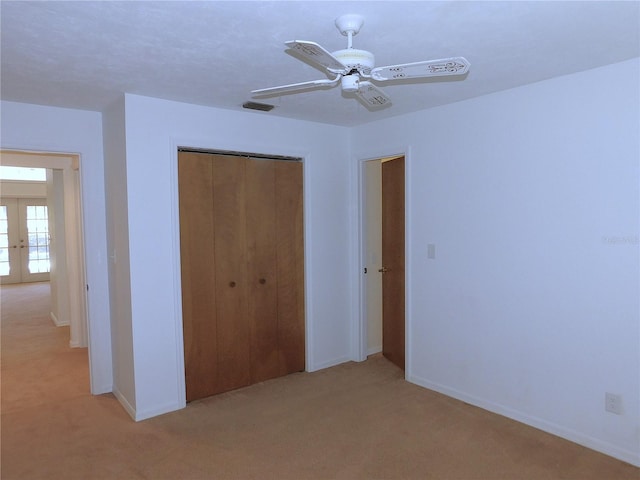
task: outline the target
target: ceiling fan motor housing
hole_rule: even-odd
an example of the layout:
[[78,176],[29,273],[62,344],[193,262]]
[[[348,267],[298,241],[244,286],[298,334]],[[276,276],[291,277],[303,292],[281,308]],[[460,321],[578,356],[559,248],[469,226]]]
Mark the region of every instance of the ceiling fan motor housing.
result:
[[332,53],[332,55],[350,71],[355,69],[362,74],[366,75],[370,75],[371,70],[375,64],[375,56],[370,52],[363,50],[349,48],[347,49],[339,50]]

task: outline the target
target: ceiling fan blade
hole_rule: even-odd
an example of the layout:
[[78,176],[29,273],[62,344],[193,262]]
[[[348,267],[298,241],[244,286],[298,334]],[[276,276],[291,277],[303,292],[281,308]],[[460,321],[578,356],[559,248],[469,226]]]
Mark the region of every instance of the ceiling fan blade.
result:
[[400,79],[419,78],[442,76],[464,75],[469,70],[470,64],[464,57],[454,57],[442,59],[380,67],[374,68],[371,72],[371,78],[377,81],[384,81]]
[[346,67],[341,63],[329,52],[315,42],[294,40],[293,41],[284,42],[289,48],[295,51],[313,64],[315,64],[323,69],[335,74],[346,74],[347,72]]
[[355,92],[358,99],[367,106],[370,107],[378,108],[391,105],[391,100],[380,90],[370,82],[366,81],[360,81],[358,90]]
[[251,91],[252,96],[265,96],[305,90],[317,87],[325,87],[329,88],[337,85],[341,79],[341,75],[338,75],[334,80],[326,79],[316,80],[280,86],[261,89]]

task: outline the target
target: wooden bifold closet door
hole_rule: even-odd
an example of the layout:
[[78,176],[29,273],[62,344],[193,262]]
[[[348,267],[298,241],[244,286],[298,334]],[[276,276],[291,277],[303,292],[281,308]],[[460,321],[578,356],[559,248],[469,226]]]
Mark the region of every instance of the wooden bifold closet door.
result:
[[302,191],[302,164],[298,162],[257,159],[204,153],[180,152],[178,161],[183,319],[187,402],[305,369]]

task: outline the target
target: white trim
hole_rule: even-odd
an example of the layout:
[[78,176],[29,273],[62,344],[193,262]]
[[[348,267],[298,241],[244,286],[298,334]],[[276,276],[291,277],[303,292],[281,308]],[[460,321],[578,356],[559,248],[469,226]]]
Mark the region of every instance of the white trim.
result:
[[[87,332],[90,391],[94,395],[111,392],[114,385],[97,385],[96,380],[97,375],[96,368],[102,369],[102,365],[95,356],[91,346],[90,330],[91,318],[89,317],[87,293],[85,286],[87,278],[86,270],[87,266],[85,255],[84,221],[83,208],[84,199],[82,193],[83,180],[82,175],[78,175],[75,187],[74,198],[79,203],[72,208],[79,208],[74,217],[77,222],[79,239],[74,239],[80,242],[76,250],[67,248],[67,252],[76,252],[79,258],[72,260],[75,264],[77,273],[82,278],[70,278],[82,292],[78,292],[82,298],[76,302],[76,307],[83,304],[83,310],[75,314],[84,322],[84,328]],[[43,168],[60,169],[64,172],[71,170],[80,170],[81,158],[81,153],[72,151],[75,149],[64,149],[39,145],[33,148],[21,146],[19,147],[8,144],[1,144],[0,149],[2,153],[3,164]],[[75,340],[70,342],[70,347],[84,346]],[[69,308],[75,308],[72,301]],[[74,286],[70,285],[69,294]],[[65,191],[67,186],[65,181]],[[109,346],[111,342],[109,338]]]
[[184,361],[184,347],[182,305],[180,238],[179,198],[178,185],[178,149],[179,145],[172,145],[172,149],[170,157],[170,182],[171,210],[170,215],[172,238],[172,247],[173,255],[170,262],[172,270],[173,277],[175,332],[176,346],[175,344],[176,365],[178,374],[176,379],[178,396],[176,409],[184,408],[186,405],[186,385]]
[[305,155],[301,156],[303,165],[303,234],[304,272],[304,300],[305,344],[305,370],[309,372],[321,369],[314,364],[314,355],[313,344],[314,334],[313,329],[314,323],[312,319],[313,314],[312,301],[313,296],[311,295],[312,287],[311,275],[312,269],[311,255],[312,249],[311,245],[313,240],[311,220],[311,204],[312,204],[309,185],[311,184],[311,163],[309,160],[310,154],[306,153]]
[[339,357],[323,362],[319,363],[312,368],[308,368],[307,371],[312,372],[317,371],[335,366],[348,362],[353,360],[348,356]]
[[[310,257],[312,236],[310,223],[311,201],[308,187],[310,180],[310,153],[305,151],[287,149],[282,150],[268,146],[245,144],[226,144],[216,141],[212,144],[210,139],[200,139],[177,137],[171,137],[169,142],[170,146],[170,177],[171,211],[170,218],[172,235],[173,255],[170,261],[172,267],[174,288],[174,311],[176,338],[175,352],[176,356],[177,376],[176,380],[179,397],[177,403],[136,414],[139,420],[182,408],[186,407],[186,385],[184,365],[184,348],[182,304],[179,210],[178,171],[178,149],[181,147],[215,151],[234,151],[268,155],[294,157],[302,159],[303,169],[304,275],[305,341],[305,370],[311,372],[325,367],[315,365],[313,354],[313,328],[311,302],[311,264]],[[349,361],[349,357],[339,362]],[[334,362],[326,366],[334,366]]]
[[411,258],[411,221],[410,187],[411,169],[411,146],[402,146],[395,148],[391,148],[378,152],[363,153],[356,155],[357,181],[357,231],[355,235],[357,255],[352,255],[358,263],[354,281],[357,287],[353,290],[359,295],[355,303],[357,311],[353,316],[352,327],[354,334],[354,340],[352,344],[352,358],[358,361],[366,360],[367,355],[370,355],[367,345],[367,323],[365,290],[362,272],[365,265],[363,241],[365,237],[364,230],[364,182],[365,162],[392,157],[404,157],[405,165],[404,191],[405,197],[405,350],[405,378],[409,379],[411,368],[411,346],[410,342],[411,334]]
[[528,425],[557,436],[639,467],[640,467],[640,453],[627,450],[576,431],[545,420],[481,398],[428,380],[418,376],[407,376],[407,380],[420,386],[459,400],[478,407]]
[[72,158],[80,155],[76,153],[52,154],[45,152],[6,148],[2,147],[2,164],[6,165],[27,167],[53,169],[59,169],[63,170],[72,167],[74,163]]
[[383,352],[382,351],[382,345],[378,345],[367,349],[367,355],[372,355]]
[[82,206],[79,175],[77,170],[72,169],[70,164],[68,168],[63,169],[64,211],[65,227],[66,257],[69,287],[67,292],[69,302],[70,346],[75,347],[86,347],[88,343],[87,327],[88,319],[87,310],[85,262],[85,254],[82,215]]
[[[135,410],[132,417],[136,422],[141,421],[178,410],[184,408],[186,405],[182,405],[178,402],[170,402],[153,408],[144,410]],[[131,416],[131,412],[127,409],[127,410]]]
[[125,396],[114,386],[112,392],[113,394],[133,420],[136,420],[136,412],[134,407],[130,404]]
[[413,224],[412,219],[412,208],[411,195],[412,191],[411,184],[413,160],[410,147],[408,145],[404,151],[405,167],[405,186],[404,190],[405,196],[405,378],[412,376],[412,344],[411,339],[413,338],[412,331],[412,319],[414,318],[412,314],[412,294],[413,290],[412,286],[413,272],[412,249],[411,239],[413,238],[412,229]]
[[63,325],[70,325],[70,347],[87,347],[87,327],[88,319],[86,301],[85,261],[83,231],[82,203],[80,179],[78,172],[80,155],[75,153],[53,154],[46,152],[37,152],[22,150],[6,149],[2,148],[2,164],[7,165],[62,170],[63,174],[64,215],[65,223],[66,258],[69,284],[66,290],[69,300],[69,313],[70,319]]
[[84,325],[87,321],[84,303],[84,251],[82,241],[82,219],[78,212],[80,208],[81,200],[79,193],[79,181],[72,168],[74,156],[78,158],[78,154],[52,155],[40,152],[15,151],[2,149],[2,161],[4,165],[11,165],[62,170],[64,178],[63,184],[65,203],[63,214],[65,219],[65,228],[70,231],[65,233],[67,256],[66,260],[69,273],[67,293],[70,298],[70,320],[66,324],[71,325],[71,337],[70,346],[86,346],[86,339],[77,333],[85,331]]
[[50,317],[52,321],[56,327],[68,326],[69,325],[69,321],[60,321],[54,313],[55,312],[50,312]]

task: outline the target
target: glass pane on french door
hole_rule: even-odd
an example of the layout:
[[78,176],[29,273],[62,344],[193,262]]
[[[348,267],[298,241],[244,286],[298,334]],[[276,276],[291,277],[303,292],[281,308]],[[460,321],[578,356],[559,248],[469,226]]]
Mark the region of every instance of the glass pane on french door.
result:
[[26,225],[28,241],[28,269],[30,274],[41,273],[46,273],[50,272],[48,213],[46,205],[30,205],[26,204]]
[[0,205],[0,276],[8,276],[10,273],[10,263],[9,254],[10,250],[8,230],[8,205]]
[[21,253],[19,247],[19,241],[18,200],[15,198],[2,198],[0,202],[0,283],[4,284],[21,282]]
[[29,199],[3,198],[0,207],[0,282],[4,284],[13,283],[45,281],[49,280],[50,261],[49,256],[49,235],[48,214],[46,199],[42,198]]
[[49,281],[50,260],[49,255],[49,232],[47,203],[45,198],[33,199],[18,199],[20,230],[21,276],[21,282]]

